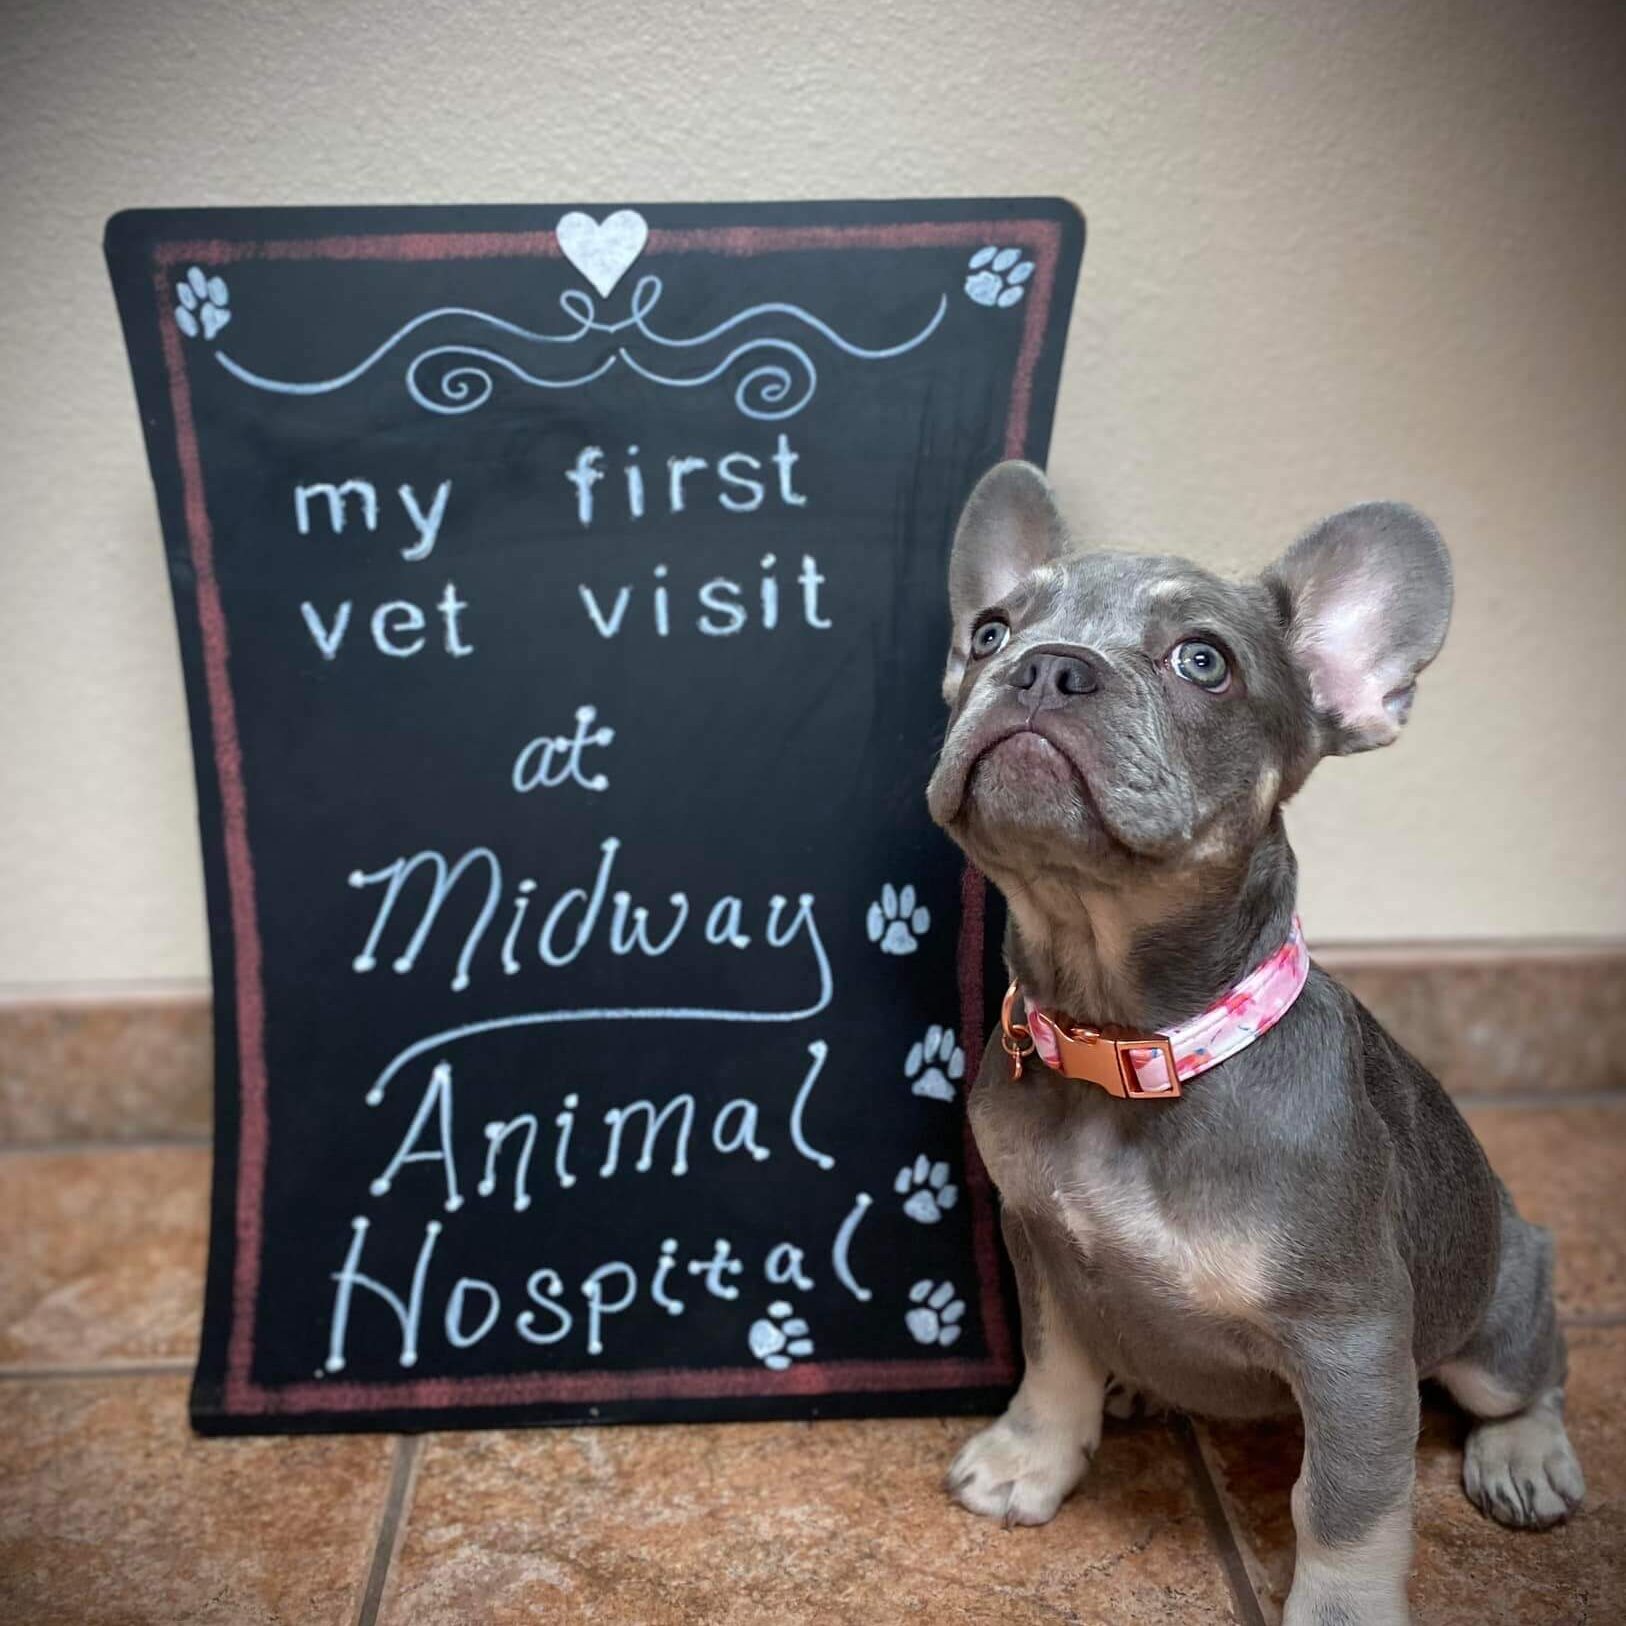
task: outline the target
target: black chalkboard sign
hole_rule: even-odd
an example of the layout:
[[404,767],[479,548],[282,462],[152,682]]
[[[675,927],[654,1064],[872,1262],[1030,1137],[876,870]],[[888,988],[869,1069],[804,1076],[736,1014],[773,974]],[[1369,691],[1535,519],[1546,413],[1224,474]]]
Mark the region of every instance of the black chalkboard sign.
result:
[[1000,456],[1044,457],[1084,228],[1065,202],[1027,200],[565,209],[535,207],[138,212],[115,217],[106,237],[166,538],[194,736],[214,972],[217,1057],[216,1174],[205,1330],[192,1404],[196,1427],[225,1432],[503,1422],[924,1412],[990,1406],[1015,1376],[1012,1317],[992,1197],[966,1136],[961,1088],[977,1064],[992,989],[982,886],[928,821],[922,794],[941,724],[946,556],[958,504]]

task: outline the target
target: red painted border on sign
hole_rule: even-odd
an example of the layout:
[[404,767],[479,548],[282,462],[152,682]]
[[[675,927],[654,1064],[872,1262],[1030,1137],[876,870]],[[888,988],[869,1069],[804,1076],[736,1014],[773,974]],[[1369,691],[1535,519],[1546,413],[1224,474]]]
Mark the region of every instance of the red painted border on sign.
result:
[[[309,1382],[268,1389],[252,1377],[269,1134],[261,948],[227,624],[213,562],[213,542],[191,398],[186,346],[169,314],[171,269],[180,264],[215,267],[251,259],[413,261],[559,257],[553,232],[369,235],[266,242],[184,241],[157,244],[153,256],[157,313],[175,428],[186,528],[194,569],[214,758],[220,790],[235,969],[240,1111],[235,1224],[236,1244],[224,1409],[230,1415],[278,1415],[673,1398],[695,1399],[782,1395],[798,1396],[1001,1385],[1017,1375],[1003,1300],[992,1190],[966,1125],[966,1172],[982,1323],[990,1350],[986,1359],[804,1362],[779,1373],[754,1367],[571,1371],[367,1382]],[[641,259],[695,252],[742,256],[830,249],[974,247],[993,241],[1022,247],[1035,261],[1006,421],[1005,456],[1021,456],[1026,446],[1035,371],[1041,351],[1060,257],[1061,230],[1054,220],[997,220],[819,227],[749,227],[651,231]],[[961,1035],[969,1076],[974,1078],[982,1050],[985,881],[969,868],[964,877],[958,957]]]

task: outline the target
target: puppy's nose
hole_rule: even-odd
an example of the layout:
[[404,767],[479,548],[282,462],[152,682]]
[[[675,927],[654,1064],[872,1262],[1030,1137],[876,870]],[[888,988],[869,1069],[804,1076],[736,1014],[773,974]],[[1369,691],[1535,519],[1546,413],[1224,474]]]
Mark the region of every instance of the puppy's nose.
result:
[[1065,699],[1095,693],[1100,686],[1099,674],[1093,662],[1083,654],[1039,649],[1015,667],[1009,681],[1017,689],[1031,694],[1039,706],[1061,703]]

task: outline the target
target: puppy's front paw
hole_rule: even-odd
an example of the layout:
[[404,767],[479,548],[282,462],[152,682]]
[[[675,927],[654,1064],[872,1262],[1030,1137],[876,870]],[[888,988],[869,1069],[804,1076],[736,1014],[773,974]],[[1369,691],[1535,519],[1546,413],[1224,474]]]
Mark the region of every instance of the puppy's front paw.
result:
[[1030,1431],[1007,1415],[969,1440],[953,1461],[946,1478],[947,1487],[961,1505],[973,1513],[1001,1520],[1006,1525],[1041,1525],[1053,1518],[1065,1496],[1078,1484],[1088,1465],[1090,1454],[1084,1444],[1060,1431]]

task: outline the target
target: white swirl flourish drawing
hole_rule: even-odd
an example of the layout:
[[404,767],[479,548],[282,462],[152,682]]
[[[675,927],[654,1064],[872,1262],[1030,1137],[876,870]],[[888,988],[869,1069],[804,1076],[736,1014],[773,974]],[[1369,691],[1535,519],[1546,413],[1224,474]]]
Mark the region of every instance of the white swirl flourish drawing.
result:
[[661,352],[694,352],[762,319],[785,318],[827,342],[835,351],[865,363],[900,357],[928,342],[949,311],[946,293],[922,328],[897,344],[874,349],[854,344],[815,314],[790,302],[768,302],[750,306],[703,332],[684,337],[657,330],[649,320],[664,291],[661,278],[647,273],[635,284],[627,317],[603,321],[594,297],[577,288],[560,293],[559,306],[573,325],[558,333],[537,332],[479,309],[442,306],[411,319],[348,370],[330,378],[308,381],[277,380],[257,373],[217,347],[213,359],[234,378],[255,389],[291,397],[333,394],[360,379],[415,335],[434,324],[459,320],[475,323],[547,355],[552,347],[570,347],[598,336],[616,341],[589,370],[559,375],[533,371],[502,351],[466,342],[436,343],[415,353],[405,367],[404,380],[409,395],[422,409],[445,416],[474,412],[492,396],[498,371],[531,388],[565,391],[589,385],[621,365],[656,386],[683,389],[701,388],[746,365],[733,390],[736,407],[745,417],[773,422],[795,416],[814,398],[819,373],[806,344],[778,334],[743,335],[719,360],[697,372],[667,371],[633,355],[628,346],[637,337]]

